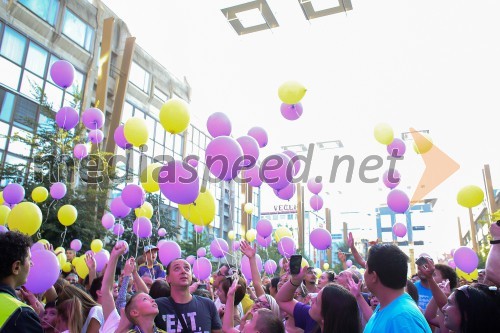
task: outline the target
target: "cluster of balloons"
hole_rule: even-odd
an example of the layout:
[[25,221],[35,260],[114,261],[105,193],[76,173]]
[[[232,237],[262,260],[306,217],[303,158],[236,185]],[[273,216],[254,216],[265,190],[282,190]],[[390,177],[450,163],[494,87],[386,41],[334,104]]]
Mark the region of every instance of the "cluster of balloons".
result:
[[322,209],[323,205],[323,200],[321,196],[319,196],[319,194],[322,190],[322,184],[320,180],[320,177],[313,177],[308,180],[307,185],[308,190],[314,195],[310,198],[310,204],[311,208],[315,211],[318,211]]
[[306,89],[303,85],[298,82],[294,81],[287,81],[282,84],[278,89],[278,95],[281,101],[283,102],[280,109],[282,116],[286,119],[291,121],[296,120],[300,118],[303,112],[303,108],[300,102],[306,93]]

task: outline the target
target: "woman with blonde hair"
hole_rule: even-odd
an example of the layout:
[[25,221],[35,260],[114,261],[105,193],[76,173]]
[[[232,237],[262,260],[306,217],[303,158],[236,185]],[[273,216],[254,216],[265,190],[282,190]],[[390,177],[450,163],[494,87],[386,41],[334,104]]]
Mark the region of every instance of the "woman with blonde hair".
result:
[[57,306],[58,315],[56,323],[56,331],[63,333],[81,333],[83,324],[82,305],[80,301],[77,297],[73,297],[62,302]]
[[81,303],[81,305],[84,321],[81,333],[98,333],[100,328],[104,322],[104,318],[102,308],[98,303],[93,300],[91,296],[84,291],[79,288],[72,285],[65,285],[61,290],[58,296],[58,302],[63,302],[74,297],[78,298]]

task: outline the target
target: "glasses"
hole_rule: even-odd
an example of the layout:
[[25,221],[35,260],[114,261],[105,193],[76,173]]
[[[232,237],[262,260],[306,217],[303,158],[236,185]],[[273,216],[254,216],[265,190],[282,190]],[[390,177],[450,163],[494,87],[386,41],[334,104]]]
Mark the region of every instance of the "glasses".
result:
[[468,299],[470,298],[468,290],[469,289],[469,285],[466,285],[462,286],[456,289],[463,292]]

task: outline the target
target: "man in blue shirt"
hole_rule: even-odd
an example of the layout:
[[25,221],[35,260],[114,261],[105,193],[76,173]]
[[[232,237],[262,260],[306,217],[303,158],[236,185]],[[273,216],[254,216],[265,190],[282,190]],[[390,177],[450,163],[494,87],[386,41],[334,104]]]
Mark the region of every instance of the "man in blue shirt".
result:
[[165,278],[166,274],[165,270],[163,265],[156,261],[158,252],[158,248],[155,246],[149,245],[144,247],[144,251],[145,263],[141,264],[138,268],[138,272],[139,276],[148,275],[154,280],[160,278]]
[[396,245],[388,244],[376,244],[370,249],[364,275],[366,285],[371,292],[378,298],[380,303],[375,310],[365,327],[364,333],[381,332],[389,333],[393,332],[414,333],[420,332],[431,333],[430,328],[423,315],[413,300],[404,290],[406,284],[408,268],[408,258],[406,254],[399,249]]

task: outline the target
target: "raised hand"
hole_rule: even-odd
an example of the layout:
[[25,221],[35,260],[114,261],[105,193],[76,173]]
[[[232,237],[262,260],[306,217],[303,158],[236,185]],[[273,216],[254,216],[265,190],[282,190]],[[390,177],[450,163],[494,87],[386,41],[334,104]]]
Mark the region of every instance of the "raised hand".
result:
[[349,276],[348,280],[348,284],[349,290],[354,297],[359,297],[361,294],[362,282],[360,279],[358,283],[355,283],[351,276]]
[[425,264],[421,265],[418,266],[418,270],[429,279],[431,279],[433,278],[433,274],[435,270],[435,267],[433,262],[431,258],[426,257],[427,261]]
[[238,283],[238,279],[234,279],[233,283],[232,284],[229,289],[227,294],[232,296],[234,296],[236,291],[240,286]]
[[348,240],[348,245],[350,248],[354,247],[354,238],[351,231],[350,233],[349,231]]
[[96,268],[96,262],[94,256],[95,255],[91,252],[90,252],[85,255],[85,261],[89,270],[95,270]]
[[117,243],[113,248],[111,252],[111,256],[119,257],[119,256],[123,255],[126,251],[126,245],[123,243]]
[[124,276],[131,276],[134,271],[135,271],[136,267],[135,263],[135,259],[134,257],[130,257],[126,262],[124,268]]
[[447,278],[440,283],[438,285],[443,292],[444,292],[446,296],[449,296],[451,293],[450,286],[450,282]]
[[255,256],[256,252],[256,245],[255,243],[253,247],[246,241],[241,241],[240,246],[240,251],[249,258],[251,258]]

